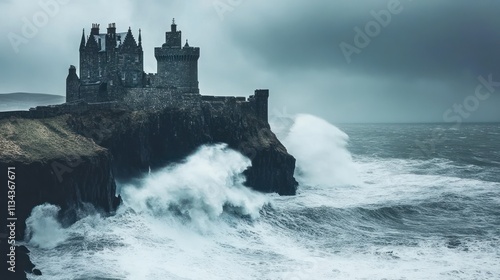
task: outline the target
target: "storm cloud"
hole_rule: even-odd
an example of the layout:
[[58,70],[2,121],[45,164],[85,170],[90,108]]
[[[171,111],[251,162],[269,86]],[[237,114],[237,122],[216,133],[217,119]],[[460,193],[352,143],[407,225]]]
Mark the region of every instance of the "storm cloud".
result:
[[[271,114],[313,113],[334,122],[442,122],[446,112],[458,104],[469,110],[467,117],[462,116],[463,121],[500,121],[500,87],[481,100],[476,95],[476,89],[481,83],[478,77],[500,82],[500,1],[475,1],[458,0],[424,1],[399,0],[355,1],[238,0],[110,1],[43,0],[39,2],[0,0],[2,23],[0,31],[0,92],[43,92],[64,95],[65,79],[70,64],[78,65],[78,47],[83,27],[89,34],[91,23],[100,23],[103,30],[109,22],[116,22],[119,30],[124,31],[130,26],[137,37],[138,28],[142,29],[146,73],[157,71],[152,48],[161,45],[173,17],[190,45],[201,47],[199,79],[202,94],[249,96],[255,88],[269,88],[271,92]],[[41,21],[40,13],[52,2],[58,3],[58,10],[51,14],[47,12],[47,21],[30,39],[23,35],[23,28],[27,22]],[[12,34],[20,35],[24,41],[13,48]],[[347,56],[341,44],[353,46],[357,50]],[[369,42],[359,46],[360,36],[368,38]]]

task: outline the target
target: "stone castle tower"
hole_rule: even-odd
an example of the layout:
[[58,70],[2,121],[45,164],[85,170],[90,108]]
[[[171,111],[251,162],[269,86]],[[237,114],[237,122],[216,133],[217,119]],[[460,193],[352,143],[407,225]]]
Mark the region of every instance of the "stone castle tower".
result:
[[198,82],[198,60],[200,56],[200,49],[198,48],[190,47],[187,40],[183,48],[182,43],[181,31],[178,31],[174,20],[172,23],[170,32],[166,32],[166,36],[165,43],[160,47],[155,48],[155,57],[157,61],[157,68],[158,74],[156,86],[165,87],[174,87],[183,92],[190,93],[199,93]]
[[171,31],[166,33],[165,43],[160,47],[155,49],[155,56],[157,60],[158,74],[144,74],[144,65],[141,30],[139,30],[137,42],[130,28],[125,32],[116,33],[116,24],[110,23],[106,33],[100,33],[100,24],[93,24],[90,35],[86,38],[83,30],[80,46],[80,69],[78,78],[75,65],[70,67],[66,83],[66,101],[70,102],[82,100],[90,103],[122,100],[128,88],[156,88],[167,89],[183,94],[199,94],[198,77],[198,61],[200,54],[200,48],[190,47],[188,43],[182,46],[181,31],[178,31],[174,20],[171,26]]

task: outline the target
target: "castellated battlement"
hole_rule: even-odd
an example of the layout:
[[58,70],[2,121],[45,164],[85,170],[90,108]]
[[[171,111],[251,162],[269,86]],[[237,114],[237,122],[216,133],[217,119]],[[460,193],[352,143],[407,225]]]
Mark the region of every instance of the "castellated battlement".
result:
[[90,35],[86,36],[83,30],[80,46],[80,63],[79,76],[75,66],[71,65],[66,81],[66,105],[55,107],[38,107],[32,110],[33,115],[46,114],[50,111],[66,111],[70,112],[95,106],[99,106],[103,108],[120,106],[135,109],[157,109],[165,107],[198,107],[202,104],[206,104],[216,107],[225,107],[232,106],[237,109],[254,114],[260,119],[267,122],[269,90],[258,90],[250,98],[240,97],[200,96],[198,77],[198,61],[200,57],[200,48],[190,46],[187,39],[183,45],[182,34],[173,20],[169,31],[165,32],[165,43],[154,49],[154,54],[157,61],[157,73],[145,73],[141,29],[138,30],[137,41],[130,27],[127,32],[117,32],[115,23],[110,23],[105,33],[100,33],[100,24],[92,23]]
[[172,108],[190,110],[200,110],[203,108],[210,108],[212,112],[223,114],[241,113],[254,115],[258,119],[267,122],[267,98],[265,94],[266,90],[258,90],[250,98],[231,96],[219,96],[187,95],[175,90],[160,88],[131,88],[126,90],[125,95],[121,101],[88,102],[84,100],[79,100],[58,105],[40,106],[32,108],[28,111],[18,111],[0,112],[0,120],[11,117],[34,118],[44,118],[53,117],[65,114],[84,114],[89,111],[96,110],[150,110],[148,111],[162,110],[166,108]]

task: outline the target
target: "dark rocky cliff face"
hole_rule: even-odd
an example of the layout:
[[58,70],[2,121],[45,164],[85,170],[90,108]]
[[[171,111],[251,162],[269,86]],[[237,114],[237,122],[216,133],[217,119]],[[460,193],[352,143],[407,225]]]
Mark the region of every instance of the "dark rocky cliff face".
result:
[[169,163],[180,160],[196,150],[200,145],[215,143],[227,143],[229,147],[239,151],[252,160],[252,167],[245,172],[248,187],[264,192],[276,192],[282,195],[295,195],[297,183],[294,178],[295,160],[271,131],[269,125],[250,114],[245,113],[230,104],[217,104],[204,102],[193,108],[167,108],[156,111],[138,111],[114,110],[71,116],[67,123],[78,133],[92,138],[99,145],[108,149],[113,156],[113,170],[117,179],[124,180],[139,176],[150,169],[154,170],[165,166]]
[[[61,206],[63,212],[79,206],[84,202],[91,203],[95,206],[107,212],[114,210],[119,205],[119,199],[115,197],[115,183],[111,168],[111,158],[109,153],[103,150],[89,156],[84,156],[77,158],[58,158],[47,162],[41,161],[25,163],[13,162],[7,165],[16,167],[16,217],[21,221],[25,221],[30,216],[32,207],[47,203]],[[26,224],[22,222],[17,224],[16,228],[18,232],[17,237],[22,239]],[[7,170],[3,162],[0,168]]]
[[[119,205],[120,199],[115,196],[116,190],[115,181],[112,171],[112,156],[106,149],[99,146],[90,139],[74,133],[67,125],[68,115],[44,119],[35,119],[15,117],[0,119],[0,179],[5,186],[5,191],[0,198],[0,205],[5,208],[0,211],[0,219],[7,222],[7,217],[16,219],[8,223],[15,223],[15,231],[1,229],[0,251],[3,252],[0,258],[1,262],[7,265],[7,252],[11,251],[7,240],[11,236],[18,240],[24,239],[26,227],[25,222],[34,207],[45,203],[49,203],[60,206],[67,222],[71,222],[72,213],[84,203],[89,203],[104,212],[111,212]],[[2,275],[10,274],[9,279],[26,279],[25,272],[37,275],[41,273],[29,260],[29,251],[22,245],[15,250],[16,264],[15,273],[5,271]],[[11,216],[7,209],[7,205],[14,205]],[[7,185],[15,186],[10,194],[7,190]],[[13,173],[8,174],[9,167]]]
[[[15,118],[0,120],[0,169],[2,173],[1,179],[7,184],[7,171],[9,167],[15,167],[15,177],[13,181],[15,185],[15,217],[18,219],[16,223],[16,239],[24,239],[25,220],[31,213],[32,208],[43,203],[49,203],[60,206],[64,212],[87,202],[106,212],[114,210],[119,203],[119,198],[115,197],[116,188],[112,168],[112,158],[109,152],[86,138],[72,133],[66,123],[69,116],[62,116],[54,118],[38,120],[22,119]],[[6,208],[8,196],[7,191],[0,199]],[[2,216],[7,215],[7,209],[3,209]]]

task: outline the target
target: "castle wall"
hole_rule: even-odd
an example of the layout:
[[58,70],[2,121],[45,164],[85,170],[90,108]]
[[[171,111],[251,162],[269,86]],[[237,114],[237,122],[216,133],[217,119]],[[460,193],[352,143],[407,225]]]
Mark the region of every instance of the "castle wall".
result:
[[187,95],[175,89],[159,88],[126,88],[123,100],[128,106],[134,109],[160,109],[166,107],[190,107],[200,103],[201,100],[199,95]]
[[102,80],[103,76],[107,76],[106,75],[108,69],[106,53],[104,52],[98,52],[97,48],[94,50],[86,50],[81,52],[80,57],[81,57],[80,62],[80,78],[83,83],[94,83]]
[[143,87],[143,79],[142,75],[143,71],[143,65],[142,56],[137,53],[124,53],[119,55],[120,59],[119,57],[118,69],[121,69],[121,77],[122,82],[125,87]]
[[227,96],[210,96],[202,95],[201,98],[202,101],[215,102],[235,102],[233,103],[240,102],[245,102],[247,98],[243,97]]
[[96,84],[85,85],[81,85],[80,88],[79,93],[79,97],[87,102],[101,102],[110,101],[112,100],[109,95],[107,91],[107,83],[94,83]]
[[144,83],[146,87],[159,87],[159,80],[156,73],[149,73],[145,74],[145,79]]
[[79,99],[79,94],[80,80],[76,74],[76,67],[72,65],[71,64],[69,71],[69,73],[66,80],[66,102],[71,102]]
[[255,112],[258,117],[266,122],[268,122],[268,104],[269,90],[256,90],[255,93],[254,97],[255,101]]
[[82,102],[59,104],[61,105],[37,106],[36,108],[32,108],[28,111],[14,111],[0,112],[0,120],[12,117],[29,118],[45,118],[57,116],[65,114],[77,114],[85,112],[92,109],[104,110],[119,109],[124,109],[128,108],[122,103],[117,101],[111,102],[88,103],[82,101]]

